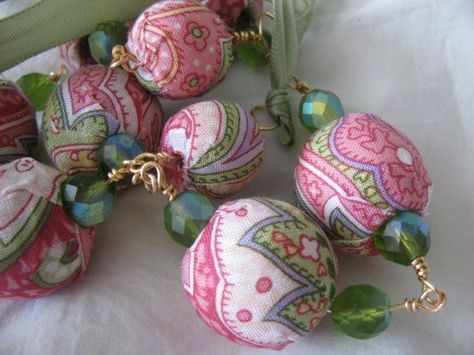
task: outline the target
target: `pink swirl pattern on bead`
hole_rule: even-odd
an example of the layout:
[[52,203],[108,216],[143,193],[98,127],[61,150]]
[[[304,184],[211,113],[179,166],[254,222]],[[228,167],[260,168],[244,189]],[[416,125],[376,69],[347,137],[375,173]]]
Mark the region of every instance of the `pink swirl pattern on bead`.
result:
[[11,299],[27,299],[45,296],[81,278],[86,269],[95,240],[95,228],[81,228],[67,217],[58,203],[59,187],[64,178],[59,172],[43,165],[30,158],[22,158],[0,167],[0,198],[2,202],[0,206],[0,297]]
[[295,171],[296,193],[297,201],[305,210],[325,227],[335,245],[345,251],[362,255],[373,255],[377,254],[373,245],[372,236],[375,230],[396,213],[403,210],[412,210],[423,214],[428,204],[432,184],[419,153],[409,139],[377,116],[363,113],[356,113],[347,115],[312,135],[306,143],[299,157]]
[[130,32],[127,47],[130,52],[137,57],[140,64],[137,76],[142,85],[150,91],[171,99],[182,99],[200,95],[223,79],[229,66],[233,60],[231,36],[222,20],[205,6],[196,1],[176,1],[162,0],[145,10],[136,21]]

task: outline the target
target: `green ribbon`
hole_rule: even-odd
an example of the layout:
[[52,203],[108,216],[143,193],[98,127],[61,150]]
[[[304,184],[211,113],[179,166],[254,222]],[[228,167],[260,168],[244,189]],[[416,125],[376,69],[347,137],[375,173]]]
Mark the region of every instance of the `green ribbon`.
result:
[[273,0],[274,25],[272,36],[272,46],[270,60],[271,82],[272,89],[269,92],[266,99],[266,106],[269,113],[275,122],[279,124],[281,142],[285,145],[293,145],[294,141],[294,127],[292,121],[291,108],[288,96],[288,87],[296,70],[299,42],[305,32],[310,20],[315,0]]
[[92,32],[98,23],[111,20],[124,21],[136,17],[150,5],[156,2],[156,0],[43,0],[28,8],[0,20],[0,73],[25,60],[48,49],[62,44],[70,40],[84,36]]

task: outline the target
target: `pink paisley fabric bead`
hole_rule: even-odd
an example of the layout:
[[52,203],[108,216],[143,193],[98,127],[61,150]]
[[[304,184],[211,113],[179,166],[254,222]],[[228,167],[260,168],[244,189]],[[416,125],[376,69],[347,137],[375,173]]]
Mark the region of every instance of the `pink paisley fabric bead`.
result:
[[186,295],[203,321],[215,331],[235,342],[248,346],[278,350],[308,334],[320,321],[328,309],[335,293],[336,266],[334,254],[323,230],[313,222],[299,209],[283,202],[262,198],[253,198],[229,202],[223,205],[215,212],[208,225],[185,255],[182,262],[182,279]]
[[35,149],[37,145],[38,135],[34,109],[29,101],[13,83],[5,80],[0,80],[0,164],[6,163],[21,157],[33,155]]
[[210,198],[222,198],[238,191],[253,179],[262,161],[263,151],[263,136],[257,128],[256,123],[252,116],[236,104],[225,101],[206,101],[191,105],[172,116],[165,125],[163,132],[160,150],[179,157],[180,162],[166,168],[166,176],[180,191],[187,190],[198,190]]
[[373,244],[373,233],[384,223],[399,211],[408,210],[423,214],[428,206],[432,184],[420,155],[413,144],[408,138],[377,116],[365,113],[353,113],[345,116],[310,136],[299,156],[295,172],[296,196],[298,202],[306,212],[325,227],[334,245],[344,251],[361,255],[376,255],[377,252]]
[[162,0],[151,6],[140,15],[129,34],[127,45],[128,50],[137,57],[140,64],[137,76],[142,85],[150,91],[171,99],[182,99],[200,95],[223,79],[233,59],[233,49],[231,36],[222,20],[205,6],[196,1],[178,1]]
[[236,19],[244,9],[249,8],[255,20],[257,20],[262,13],[263,5],[263,0],[201,0],[201,3],[205,5],[220,16],[229,27],[232,28],[234,27]]
[[65,67],[69,72],[73,72],[84,66],[97,64],[90,54],[89,46],[87,41],[87,37],[82,37],[84,38],[75,39],[67,42],[57,47],[56,46],[59,56],[59,57]]
[[12,299],[28,299],[47,295],[81,278],[86,269],[94,243],[95,235],[95,228],[81,228],[67,217],[58,203],[59,186],[64,178],[60,173],[29,158],[22,158],[0,167],[0,246],[0,297]]
[[46,150],[57,168],[65,172],[72,173],[80,171],[97,169],[96,151],[107,137],[119,133],[126,133],[138,139],[150,153],[158,150],[162,121],[162,112],[160,102],[140,86],[134,76],[121,69],[113,69],[100,65],[94,65],[81,68],[76,72],[65,77],[60,83],[49,99],[43,115],[42,130]]

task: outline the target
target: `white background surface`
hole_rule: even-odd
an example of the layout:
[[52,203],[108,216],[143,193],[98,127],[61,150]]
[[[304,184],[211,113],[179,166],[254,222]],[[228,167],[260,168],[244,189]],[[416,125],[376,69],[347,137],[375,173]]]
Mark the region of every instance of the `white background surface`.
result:
[[[298,74],[317,87],[333,91],[340,96],[347,112],[366,111],[376,113],[408,135],[422,154],[435,185],[429,220],[432,233],[432,244],[428,259],[432,269],[432,281],[447,290],[449,301],[446,308],[437,315],[396,313],[389,328],[375,339],[361,341],[340,335],[327,317],[308,338],[282,352],[290,354],[472,354],[474,345],[473,278],[473,240],[472,223],[474,216],[473,172],[474,158],[474,0],[324,0],[317,6],[311,26],[302,43]],[[167,236],[162,223],[164,199],[150,197],[140,188],[122,193],[113,216],[99,228],[95,251],[84,279],[47,298],[26,302],[0,301],[0,354],[243,354],[264,352],[236,345],[215,334],[198,318],[181,290],[180,261],[184,251]],[[363,259],[339,254],[340,271],[339,290],[353,283],[370,283],[387,291],[394,303],[418,294],[418,285],[411,269],[392,264],[379,257]],[[299,127],[297,146],[289,149],[280,146],[274,131],[266,134],[265,161],[260,176],[238,196],[262,195],[292,202],[292,173],[297,154],[307,134]],[[203,98],[223,98],[238,102],[248,108],[263,101],[269,85],[268,72],[255,73],[250,69],[235,63],[225,81]],[[167,117],[186,104],[182,102],[164,102]],[[32,70],[31,64],[5,74],[9,79]],[[55,67],[42,64],[35,68],[46,73]],[[297,108],[298,98],[295,94],[293,108]]]

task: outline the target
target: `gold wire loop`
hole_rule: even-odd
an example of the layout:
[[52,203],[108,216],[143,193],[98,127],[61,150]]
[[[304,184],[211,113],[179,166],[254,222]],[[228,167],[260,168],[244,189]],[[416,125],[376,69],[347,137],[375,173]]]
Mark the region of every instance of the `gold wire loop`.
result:
[[177,191],[175,187],[168,182],[165,174],[164,167],[171,162],[177,160],[178,158],[169,154],[160,152],[162,153],[143,153],[131,160],[126,160],[122,162],[122,166],[118,169],[113,169],[108,173],[109,183],[117,183],[124,179],[129,175],[132,175],[132,184],[137,185],[141,183],[150,194],[155,194],[159,191],[162,191],[163,195],[168,197],[168,200],[171,201],[177,196]]
[[[136,56],[128,52],[124,46],[120,45],[115,45],[112,50],[112,54],[113,60],[110,67],[115,68],[120,66],[126,71],[130,73],[136,73],[138,70],[138,64],[139,62]],[[135,63],[131,67],[129,62]]]
[[295,75],[293,75],[293,77],[294,83],[290,83],[290,87],[305,95],[305,94],[309,93],[311,89],[308,83],[302,80],[298,77]]
[[264,12],[259,18],[257,26],[258,28],[258,32],[252,30],[236,31],[231,33],[232,40],[234,44],[238,44],[250,42],[259,42],[263,44],[269,49],[269,45],[265,39],[264,34],[263,25],[265,17],[272,19],[274,18],[273,14],[269,12]]
[[390,311],[405,310],[412,312],[420,310],[430,313],[435,313],[442,309],[447,302],[447,296],[443,290],[436,287],[428,281],[429,267],[424,257],[419,257],[412,262],[412,265],[421,284],[421,294],[416,298],[406,298],[403,303],[390,306]]
[[[255,106],[250,109],[250,113],[255,120],[256,121],[258,122],[256,115],[258,111],[267,111],[266,107],[263,105],[259,105]],[[257,122],[257,128],[262,131],[270,131],[275,129],[279,127],[279,125],[280,124],[276,123],[266,126],[260,126]]]

